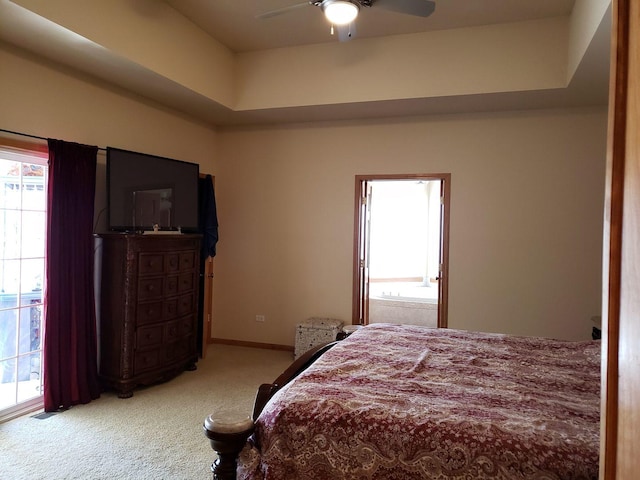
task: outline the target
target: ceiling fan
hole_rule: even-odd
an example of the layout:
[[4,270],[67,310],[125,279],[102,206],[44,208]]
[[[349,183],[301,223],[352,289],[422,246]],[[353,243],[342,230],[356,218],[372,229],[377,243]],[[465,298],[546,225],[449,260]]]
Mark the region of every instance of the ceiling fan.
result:
[[347,41],[355,36],[355,21],[361,8],[369,8],[373,7],[395,12],[414,16],[427,17],[432,14],[435,8],[435,1],[431,0],[309,0],[309,1],[266,12],[257,16],[260,20],[287,13],[302,7],[313,6],[320,7],[331,26],[331,33],[334,34],[334,27],[337,29],[340,41]]

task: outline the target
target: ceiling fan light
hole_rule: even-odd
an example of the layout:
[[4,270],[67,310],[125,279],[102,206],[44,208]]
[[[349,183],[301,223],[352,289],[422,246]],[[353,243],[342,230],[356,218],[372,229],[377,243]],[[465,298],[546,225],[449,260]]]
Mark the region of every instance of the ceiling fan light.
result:
[[325,0],[321,6],[324,13],[329,22],[334,25],[345,25],[351,23],[357,17],[359,10],[359,6],[354,2],[346,0]]

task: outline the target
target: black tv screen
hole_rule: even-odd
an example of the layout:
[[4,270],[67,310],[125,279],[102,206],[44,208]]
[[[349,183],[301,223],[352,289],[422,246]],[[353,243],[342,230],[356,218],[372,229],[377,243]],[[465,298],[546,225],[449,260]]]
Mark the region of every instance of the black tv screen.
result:
[[198,189],[199,165],[192,163],[114,148],[107,146],[107,201],[109,229],[114,231],[133,232],[154,230],[154,226],[163,231],[180,230],[184,232],[194,232],[198,230]]

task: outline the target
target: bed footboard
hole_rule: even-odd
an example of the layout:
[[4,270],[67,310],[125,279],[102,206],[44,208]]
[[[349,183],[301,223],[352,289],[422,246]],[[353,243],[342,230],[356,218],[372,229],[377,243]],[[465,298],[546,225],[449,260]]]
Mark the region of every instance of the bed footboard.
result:
[[254,423],[271,397],[279,390],[305,370],[318,358],[338,342],[331,342],[311,349],[296,360],[271,384],[261,384],[256,395],[252,416],[235,420],[223,412],[216,412],[206,417],[203,426],[205,436],[209,439],[213,450],[218,454],[218,458],[212,465],[213,480],[236,480],[237,461],[239,455],[255,428]]

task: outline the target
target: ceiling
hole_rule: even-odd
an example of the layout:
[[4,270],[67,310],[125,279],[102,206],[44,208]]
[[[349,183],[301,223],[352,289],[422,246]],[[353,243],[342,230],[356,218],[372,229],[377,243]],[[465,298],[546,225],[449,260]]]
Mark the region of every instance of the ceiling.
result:
[[[98,42],[90,41],[62,25],[56,16],[66,14],[43,0],[0,0],[0,40],[82,73],[112,84],[215,126],[375,118],[446,113],[561,107],[606,104],[608,92],[610,17],[602,21],[576,71],[568,88],[546,88],[478,94],[407,96],[400,92],[388,99],[350,100],[293,106],[283,105],[243,110],[227,107],[214,98],[166,76],[162,70],[154,69],[146,58],[128,58]],[[266,58],[286,47],[303,47],[303,55],[319,46],[331,48],[337,58],[348,57],[352,47],[372,58],[377,52],[366,43],[389,38],[385,45],[393,43],[404,35],[433,31],[452,31],[475,26],[505,24],[570,16],[578,0],[436,0],[435,12],[426,18],[394,13],[376,7],[362,8],[358,17],[356,38],[344,46],[333,36],[320,8],[297,0],[118,0],[117,5],[138,17],[152,20],[173,9],[193,29],[221,43],[237,58],[255,55]],[[116,39],[121,33],[107,22],[95,27],[101,35],[108,31]],[[299,7],[269,18],[258,18],[261,14],[295,5]],[[80,5],[79,0],[59,0],[61,5]],[[133,40],[139,44],[146,43],[146,39],[136,32]],[[424,57],[420,50],[411,53],[418,63]],[[163,61],[180,61],[175,55],[164,55]],[[316,78],[316,85],[324,86],[323,78]],[[189,65],[197,74],[198,62]],[[86,12],[78,12],[78,18],[92,10],[88,6]]]
[[[164,0],[170,5],[210,35],[235,52],[243,52],[338,41],[330,33],[330,26],[325,19],[320,8],[299,0]],[[387,11],[375,7],[375,1],[371,8],[362,8],[356,22],[357,39],[502,23],[508,23],[569,15],[576,0],[437,0],[435,12],[427,18],[416,17]],[[301,6],[271,18],[257,18],[260,14],[296,5]]]

